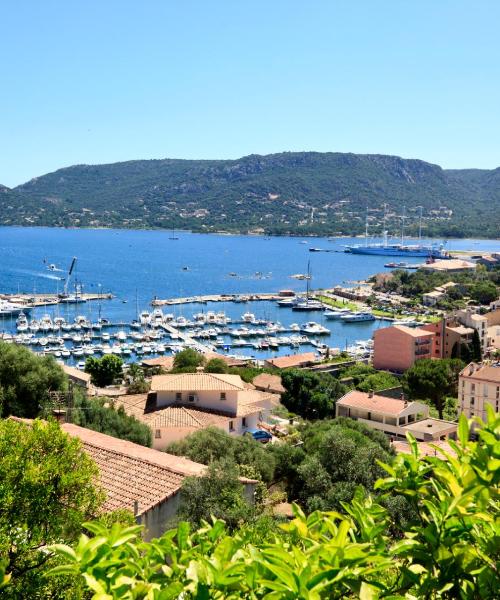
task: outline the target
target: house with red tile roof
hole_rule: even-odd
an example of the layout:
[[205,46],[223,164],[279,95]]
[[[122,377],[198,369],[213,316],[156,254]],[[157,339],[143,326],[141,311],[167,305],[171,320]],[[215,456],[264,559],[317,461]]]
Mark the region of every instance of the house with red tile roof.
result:
[[132,415],[149,426],[152,432],[154,448],[163,450],[172,442],[177,441],[198,430],[210,427],[216,427],[232,435],[240,435],[249,430],[257,428],[259,422],[266,420],[271,408],[280,400],[277,395],[252,389],[237,375],[196,372],[153,376],[151,386],[151,392],[147,395],[122,396],[119,400],[127,413]]
[[457,424],[455,423],[429,417],[429,406],[420,402],[393,398],[375,394],[371,392],[363,392],[356,390],[351,390],[336,402],[336,417],[348,417],[359,421],[372,428],[380,430],[394,438],[405,438],[407,433],[411,433],[417,440],[427,442],[456,436]]

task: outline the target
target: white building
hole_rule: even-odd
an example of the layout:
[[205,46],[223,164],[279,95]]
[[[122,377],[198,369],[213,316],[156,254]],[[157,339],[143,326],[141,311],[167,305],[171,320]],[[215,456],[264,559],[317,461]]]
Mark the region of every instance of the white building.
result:
[[152,378],[150,395],[123,396],[119,401],[123,404],[125,411],[148,425],[152,431],[154,449],[164,449],[170,442],[177,441],[198,430],[210,427],[216,427],[232,435],[241,435],[249,430],[257,428],[259,422],[266,420],[273,405],[280,400],[276,394],[249,389],[238,375],[216,374],[199,372],[193,373],[159,375]]
[[425,404],[418,402],[391,398],[377,395],[372,392],[364,392],[352,390],[337,401],[336,406],[336,417],[348,417],[359,421],[370,427],[377,429],[396,438],[405,438],[407,432],[411,433],[418,441],[432,441],[455,436],[457,427],[455,423],[429,417],[429,407]]

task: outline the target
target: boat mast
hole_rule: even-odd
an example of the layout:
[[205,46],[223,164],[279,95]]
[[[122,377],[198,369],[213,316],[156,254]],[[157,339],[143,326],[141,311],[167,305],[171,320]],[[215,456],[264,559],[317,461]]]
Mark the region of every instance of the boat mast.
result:
[[422,231],[422,216],[423,206],[420,206],[416,208],[418,208],[420,209],[419,222],[419,244],[421,243]]
[[383,221],[383,246],[387,248],[388,242],[387,231],[386,229],[387,203],[384,203],[383,208],[384,206]]
[[310,273],[310,259],[308,262],[307,276],[306,281],[306,303],[309,299],[309,291]]
[[401,238],[401,244],[403,247],[404,243],[404,224],[406,216],[405,213],[405,206],[403,206],[403,210],[401,218],[402,219]]
[[366,207],[365,226],[365,247],[368,246],[368,204]]

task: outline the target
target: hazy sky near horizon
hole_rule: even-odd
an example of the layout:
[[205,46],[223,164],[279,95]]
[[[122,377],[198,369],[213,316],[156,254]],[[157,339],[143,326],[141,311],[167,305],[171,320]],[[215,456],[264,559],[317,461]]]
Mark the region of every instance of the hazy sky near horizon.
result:
[[74,0],[27,0],[0,3],[0,184],[13,186],[66,165],[155,158],[237,158],[246,154],[305,150],[392,154],[434,162],[446,168],[494,168],[500,166],[500,1],[494,0]]

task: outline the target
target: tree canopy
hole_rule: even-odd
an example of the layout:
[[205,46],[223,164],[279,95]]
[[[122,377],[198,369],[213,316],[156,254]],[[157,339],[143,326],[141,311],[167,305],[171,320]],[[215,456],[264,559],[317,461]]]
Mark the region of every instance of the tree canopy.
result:
[[402,380],[404,391],[412,399],[430,400],[437,410],[440,418],[443,418],[444,402],[445,397],[456,395],[458,380],[458,374],[465,364],[459,359],[423,359],[418,361],[409,369],[405,373]]
[[250,436],[232,436],[215,426],[196,432],[177,442],[172,443],[166,448],[166,452],[187,457],[196,462],[208,465],[219,462],[231,462],[239,467],[243,466],[252,467],[263,481],[268,483],[272,481],[275,463],[274,457],[265,447]]
[[36,595],[42,585],[44,563],[51,563],[52,553],[47,551],[46,545],[62,541],[69,542],[81,533],[82,523],[90,518],[95,517],[104,497],[94,484],[97,476],[97,467],[82,449],[79,440],[66,435],[56,422],[33,421],[30,425],[12,420],[0,420],[0,560],[12,576],[12,598],[46,597]]
[[75,398],[74,405],[71,412],[71,420],[74,424],[118,438],[130,441],[148,447],[152,447],[152,435],[149,427],[132,416],[127,414],[121,404],[117,409],[105,399],[95,398],[89,398],[78,393]]
[[286,390],[281,399],[284,406],[290,411],[308,419],[320,419],[334,416],[336,400],[342,396],[346,388],[336,379],[328,374],[313,373],[303,370],[292,369],[283,371],[281,375],[283,385]]
[[85,362],[85,371],[91,375],[93,384],[99,387],[104,387],[113,384],[116,379],[122,376],[123,360],[118,356],[111,354],[99,358],[93,357],[88,357]]
[[33,418],[40,414],[49,399],[49,392],[62,390],[67,385],[67,379],[62,369],[51,356],[39,356],[23,346],[15,344],[8,344],[0,341],[0,416],[6,416],[13,415],[21,417]]
[[176,354],[175,353],[173,372],[196,372],[198,367],[203,366],[205,359],[202,354],[191,348],[186,348]]

